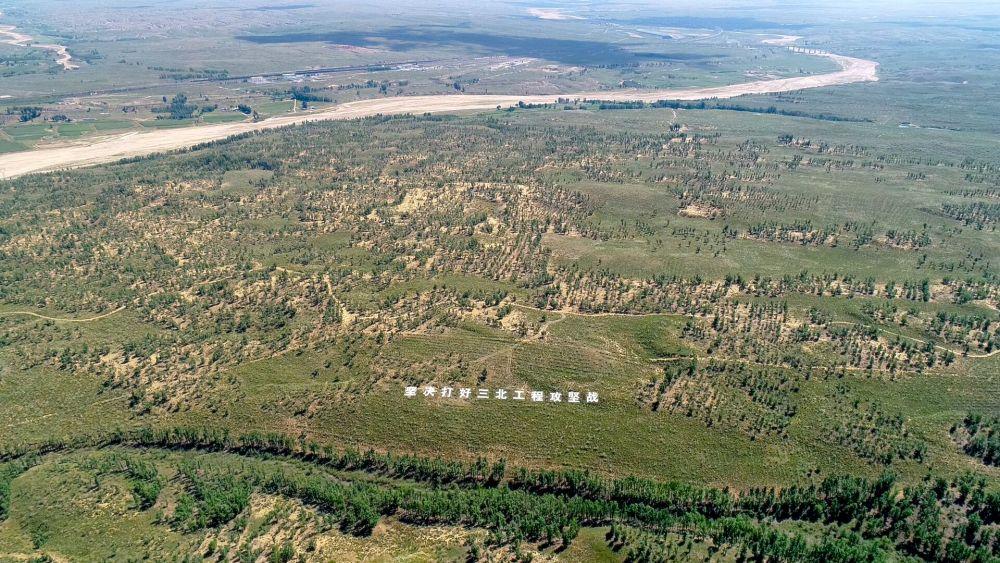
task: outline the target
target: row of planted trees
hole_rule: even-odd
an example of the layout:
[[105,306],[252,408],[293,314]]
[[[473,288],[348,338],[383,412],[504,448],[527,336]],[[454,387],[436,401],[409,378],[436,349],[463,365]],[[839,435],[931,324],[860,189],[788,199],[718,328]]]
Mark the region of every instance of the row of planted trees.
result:
[[[467,462],[368,451],[338,450],[278,434],[254,433],[235,435],[222,430],[180,427],[123,431],[65,442],[56,441],[0,452],[0,460],[18,460],[24,456],[73,448],[116,445],[206,451],[225,451],[252,457],[296,459],[340,471],[356,471],[392,478],[379,482],[332,479],[328,474],[262,469],[211,473],[194,464],[182,468],[190,489],[190,500],[181,504],[173,519],[180,528],[196,529],[225,523],[245,508],[252,490],[261,490],[300,499],[334,515],[345,532],[366,535],[383,516],[392,515],[408,523],[461,525],[490,529],[496,542],[571,542],[580,527],[624,523],[658,535],[684,530],[782,559],[834,553],[851,554],[897,551],[924,558],[943,559],[951,552],[986,558],[1000,556],[1000,492],[990,491],[984,478],[969,475],[950,481],[940,479],[903,487],[888,473],[876,479],[840,475],[780,489],[762,488],[738,491],[629,477],[615,479],[577,470],[509,469],[504,462],[481,459]],[[856,532],[825,541],[821,552],[813,545],[800,552],[801,539],[775,528],[772,522],[783,520],[840,526]]]

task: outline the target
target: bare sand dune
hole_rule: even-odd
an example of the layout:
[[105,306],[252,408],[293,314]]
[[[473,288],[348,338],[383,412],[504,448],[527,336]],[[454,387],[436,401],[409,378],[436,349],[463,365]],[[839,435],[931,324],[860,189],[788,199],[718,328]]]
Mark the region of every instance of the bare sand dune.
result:
[[802,39],[802,36],[784,35],[779,35],[779,36],[761,40],[761,43],[774,46],[784,46],[793,45],[797,40]]
[[530,8],[526,11],[531,15],[540,19],[547,20],[565,20],[574,19],[579,20],[585,18],[578,16],[567,14],[561,9],[557,8]]
[[326,120],[342,120],[369,116],[408,113],[414,114],[485,110],[516,105],[520,102],[537,104],[555,102],[560,98],[623,101],[691,100],[732,98],[741,95],[774,93],[878,80],[876,62],[826,53],[813,53],[831,59],[841,66],[840,71],[820,75],[757,81],[727,86],[674,90],[623,90],[554,95],[515,96],[509,95],[445,95],[411,96],[364,100],[346,103],[321,111],[276,117],[257,122],[245,122],[127,133],[79,143],[0,155],[0,176],[9,178],[31,173],[106,163],[124,158],[180,149],[242,133],[276,128],[306,122]]

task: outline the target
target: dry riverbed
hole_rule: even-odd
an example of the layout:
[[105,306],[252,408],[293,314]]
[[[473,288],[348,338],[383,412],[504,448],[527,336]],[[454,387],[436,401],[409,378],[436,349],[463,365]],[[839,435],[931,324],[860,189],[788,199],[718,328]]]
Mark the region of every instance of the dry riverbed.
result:
[[16,46],[37,48],[51,51],[56,54],[56,62],[63,67],[64,70],[73,70],[80,67],[72,62],[72,58],[65,46],[56,44],[52,44],[34,43],[32,37],[17,31],[15,26],[7,25],[0,25],[0,43]]
[[838,71],[819,75],[756,81],[726,86],[670,90],[624,90],[570,94],[518,96],[506,95],[444,95],[410,96],[363,100],[345,103],[329,109],[271,118],[262,121],[207,125],[156,131],[130,132],[87,142],[0,155],[0,177],[10,178],[26,174],[105,163],[125,158],[179,149],[248,132],[275,128],[312,121],[352,119],[380,114],[413,114],[487,110],[514,106],[521,102],[535,104],[555,103],[560,98],[617,101],[637,101],[722,99],[752,94],[776,93],[878,80],[877,62],[823,52],[811,52],[807,54],[829,58],[842,68]]

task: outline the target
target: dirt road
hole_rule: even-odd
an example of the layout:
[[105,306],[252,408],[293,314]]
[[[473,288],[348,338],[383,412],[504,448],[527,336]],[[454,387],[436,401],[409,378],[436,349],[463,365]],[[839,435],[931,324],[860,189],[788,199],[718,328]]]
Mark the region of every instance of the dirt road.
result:
[[839,71],[820,75],[757,81],[727,86],[672,90],[622,90],[553,95],[516,96],[512,95],[445,95],[411,96],[362,100],[342,104],[326,110],[276,117],[257,122],[243,122],[151,131],[132,132],[79,143],[0,155],[0,177],[9,178],[31,173],[78,167],[110,162],[124,158],[180,149],[242,133],[276,128],[306,122],[326,120],[342,120],[382,114],[414,114],[485,110],[516,105],[520,102],[539,104],[556,102],[558,98],[622,101],[692,100],[729,98],[750,94],[766,94],[878,80],[876,62],[827,53],[812,53],[830,59],[842,67]]
[[93,317],[85,318],[60,318],[47,316],[29,311],[12,311],[0,312],[0,316],[16,316],[21,315],[34,317],[39,319],[57,322],[83,323],[96,321],[105,318],[123,311],[126,307],[122,306],[113,310]]

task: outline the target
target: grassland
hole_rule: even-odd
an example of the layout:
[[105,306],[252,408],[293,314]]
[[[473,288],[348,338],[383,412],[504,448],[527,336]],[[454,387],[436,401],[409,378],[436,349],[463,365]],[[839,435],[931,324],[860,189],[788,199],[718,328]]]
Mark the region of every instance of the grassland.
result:
[[[758,115],[725,111],[535,109],[459,118],[405,118],[309,125],[172,155],[90,170],[10,181],[5,251],[20,281],[5,282],[3,403],[4,447],[67,439],[84,430],[176,425],[277,432],[340,448],[365,448],[473,461],[477,455],[526,468],[572,467],[603,475],[665,479],[738,489],[799,483],[814,476],[852,474],[874,479],[888,468],[909,485],[929,473],[951,480],[978,473],[994,484],[997,470],[964,454],[949,429],[969,413],[1000,409],[993,330],[962,319],[996,319],[992,230],[965,227],[934,209],[978,185],[965,162],[898,159],[938,133],[920,130],[850,150],[837,149],[849,125],[775,115],[763,129]],[[454,383],[501,388],[579,388],[601,393],[600,405],[449,404],[403,398],[403,385]],[[112,222],[90,230],[107,246],[108,261],[127,255],[127,270],[92,262],[83,275],[71,266],[76,245],[43,256],[45,245],[27,244],[36,217],[48,217],[45,238],[78,231],[86,209],[109,209]],[[162,526],[175,530],[151,550],[206,550],[212,538],[271,528],[249,516],[225,527],[185,532],[148,516],[135,534],[114,541],[124,555]],[[749,234],[780,207],[785,224],[816,223],[842,239],[837,243],[753,239]],[[473,550],[468,529],[415,530],[388,519],[393,554],[424,552],[427,534],[454,534],[456,554]],[[42,551],[81,557],[109,556],[105,542],[70,548],[53,539],[76,525],[72,515],[37,542]],[[6,534],[18,551],[32,550],[29,515],[42,510],[14,502]],[[586,530],[564,555],[600,559],[599,529]],[[262,531],[258,549],[306,549],[309,543]],[[921,247],[884,238],[887,231],[928,233]],[[382,549],[378,533],[361,548],[349,538],[325,540],[350,550]],[[741,170],[743,198],[727,196],[732,170]],[[419,235],[428,221],[444,228],[428,248]],[[67,461],[45,458],[41,473],[56,478]],[[876,336],[837,331],[840,326],[877,326]],[[693,205],[720,209],[715,219],[684,212]],[[716,284],[725,278],[748,281],[722,294]],[[786,341],[804,323],[814,337]],[[254,497],[253,504],[290,506],[269,496]],[[126,248],[143,239],[157,245],[140,253]],[[932,289],[926,298],[912,291],[926,278]],[[834,226],[867,225],[870,237]],[[372,165],[372,146],[392,147]],[[14,480],[15,491],[31,482],[30,472]],[[299,535],[332,537],[307,525]],[[548,227],[539,218],[554,216],[566,222]],[[487,260],[484,246],[508,258]],[[695,369],[676,380],[676,365]],[[537,223],[530,241],[517,234]],[[808,289],[777,280],[805,279]],[[672,390],[653,395],[667,377]],[[136,518],[125,507],[112,518]],[[534,280],[539,267],[553,278]],[[274,299],[292,308],[273,310]]]

